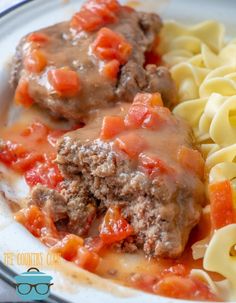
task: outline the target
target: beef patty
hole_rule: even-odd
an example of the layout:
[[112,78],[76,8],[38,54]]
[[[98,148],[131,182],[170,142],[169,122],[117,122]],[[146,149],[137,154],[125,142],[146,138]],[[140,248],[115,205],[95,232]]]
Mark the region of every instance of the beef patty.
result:
[[[145,68],[143,66],[145,59],[144,53],[151,48],[155,39],[161,28],[162,24],[160,18],[157,14],[151,13],[137,12],[126,7],[119,6],[117,13],[117,21],[113,23],[106,23],[106,27],[119,34],[131,45],[132,51],[127,61],[121,64],[119,72],[116,81],[110,80],[101,73],[101,65],[105,62],[95,56],[91,51],[91,46],[98,34],[99,28],[94,31],[82,31],[78,33],[73,30],[70,22],[63,22],[38,31],[39,39],[33,38],[31,34],[23,38],[18,45],[13,64],[12,75],[12,84],[17,85],[20,79],[26,79],[28,84],[28,89],[30,97],[39,105],[50,110],[55,116],[76,120],[83,120],[91,110],[102,108],[120,100],[123,102],[131,102],[135,94],[141,90],[151,92],[160,91],[167,105],[175,104],[175,87],[168,71],[165,67],[157,67],[154,65],[150,65]],[[80,80],[80,91],[76,94],[72,96],[64,96],[57,93],[51,86],[48,80],[48,74],[50,70],[65,68],[76,72]],[[48,64],[39,72],[33,72],[25,67],[26,57],[34,48],[39,49],[45,56]],[[117,2],[115,1],[103,1],[104,3]],[[48,37],[48,41],[43,41],[45,36]],[[97,2],[93,0],[88,1],[89,2]]]
[[[146,146],[137,159],[145,159],[142,167],[136,158],[131,157],[121,149],[117,148],[116,141],[119,136],[111,140],[102,140],[99,136],[104,115],[114,115],[124,117],[128,110],[128,105],[122,104],[110,110],[104,110],[82,129],[68,133],[61,141],[58,148],[57,162],[65,178],[65,188],[60,194],[39,185],[33,190],[30,203],[35,203],[41,206],[47,204],[50,208],[56,222],[65,220],[68,230],[79,235],[86,235],[92,221],[103,210],[115,205],[121,209],[122,215],[132,226],[134,230],[130,252],[134,247],[143,249],[146,255],[156,257],[178,257],[183,252],[191,230],[198,223],[204,198],[204,187],[200,176],[189,167],[184,167],[178,156],[179,149],[183,148],[194,153],[194,145],[190,129],[183,122],[176,118],[169,112],[159,108],[155,109],[159,114],[159,120],[166,118],[165,122],[156,129],[150,129],[143,127],[125,131],[125,135],[131,133],[144,139]],[[147,166],[147,155],[151,155],[152,159],[158,158],[157,169],[153,169],[152,161]],[[133,144],[139,145],[138,141]],[[129,238],[126,243],[131,242]]]

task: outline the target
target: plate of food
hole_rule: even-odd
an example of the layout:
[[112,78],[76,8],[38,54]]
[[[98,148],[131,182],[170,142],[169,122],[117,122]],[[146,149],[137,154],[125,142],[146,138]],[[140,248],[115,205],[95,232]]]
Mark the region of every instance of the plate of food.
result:
[[0,74],[1,106],[0,153],[0,255],[2,276],[14,285],[13,277],[24,272],[24,280],[30,267],[52,279],[50,300],[54,302],[105,302],[178,302],[177,299],[191,301],[236,302],[236,62],[235,1],[229,1],[153,1],[82,0],[23,1],[0,14],[1,63]]

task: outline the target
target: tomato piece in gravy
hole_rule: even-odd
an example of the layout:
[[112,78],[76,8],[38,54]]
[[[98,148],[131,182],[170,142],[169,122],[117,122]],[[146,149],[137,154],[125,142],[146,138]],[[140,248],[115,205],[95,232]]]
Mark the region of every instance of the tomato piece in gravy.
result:
[[132,234],[133,233],[133,229],[128,223],[121,215],[120,211],[118,207],[110,207],[107,211],[100,229],[100,237],[105,244],[111,244],[122,240],[126,238]]
[[56,141],[65,131],[60,130],[56,131],[52,130],[45,125],[39,122],[35,122],[22,130],[19,127],[18,131],[9,128],[4,137],[7,137],[12,140],[3,141],[1,148],[0,161],[18,173],[24,174],[27,184],[31,187],[39,183],[47,186],[50,188],[56,188],[57,186],[63,179],[57,165],[54,161],[56,156]]

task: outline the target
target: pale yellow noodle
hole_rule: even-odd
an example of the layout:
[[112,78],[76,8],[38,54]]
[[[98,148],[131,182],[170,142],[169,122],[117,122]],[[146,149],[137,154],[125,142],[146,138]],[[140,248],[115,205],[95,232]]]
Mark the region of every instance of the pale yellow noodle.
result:
[[[157,50],[163,55],[163,60],[170,68],[177,87],[179,104],[174,110],[174,114],[186,120],[192,128],[198,144],[206,160],[206,170],[207,182],[216,182],[230,179],[233,189],[236,189],[236,40],[226,42],[224,35],[224,26],[218,22],[208,21],[194,26],[185,26],[172,22],[167,22],[161,34],[161,43]],[[222,284],[214,283],[204,271],[193,271],[193,275],[197,275],[207,282],[215,294],[220,294],[224,300],[231,301],[236,299],[236,257],[230,257],[230,248],[236,244],[236,225],[232,224],[216,232],[213,236],[204,255],[205,250],[200,242],[194,246],[195,256],[204,257],[204,268],[222,274],[226,279]]]

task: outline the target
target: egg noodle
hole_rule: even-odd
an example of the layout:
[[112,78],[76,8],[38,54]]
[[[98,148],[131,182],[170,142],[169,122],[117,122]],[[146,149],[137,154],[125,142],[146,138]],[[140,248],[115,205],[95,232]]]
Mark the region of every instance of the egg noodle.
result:
[[[225,30],[222,24],[212,21],[208,21],[192,26],[184,26],[174,22],[167,22],[161,34],[160,44],[158,50],[167,66],[171,67],[171,72],[177,86],[179,103],[174,110],[175,115],[183,118],[189,123],[193,130],[197,142],[206,161],[206,169],[207,183],[213,183],[225,180],[230,180],[235,196],[236,190],[236,40],[227,41],[225,37]],[[214,232],[212,238],[195,244],[193,248],[193,258],[204,257],[204,269],[219,273],[225,277],[224,281],[214,282],[204,270],[192,270],[192,274],[199,277],[207,282],[212,291],[227,301],[236,301],[236,254],[229,253],[236,245],[236,224],[231,224]],[[199,255],[194,249],[198,249],[203,246],[203,253]],[[205,211],[209,210],[209,206]]]

